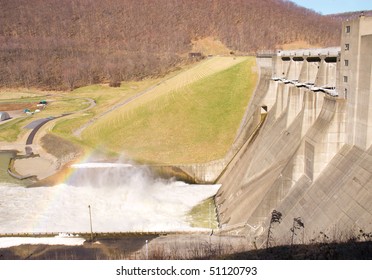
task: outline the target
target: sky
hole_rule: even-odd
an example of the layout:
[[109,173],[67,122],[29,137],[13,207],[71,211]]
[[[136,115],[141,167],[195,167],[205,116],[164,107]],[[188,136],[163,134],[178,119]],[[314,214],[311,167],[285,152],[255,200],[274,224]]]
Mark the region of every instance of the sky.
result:
[[330,14],[347,12],[356,11],[368,10],[372,10],[372,0],[290,0],[299,5],[313,10],[319,13],[324,14]]

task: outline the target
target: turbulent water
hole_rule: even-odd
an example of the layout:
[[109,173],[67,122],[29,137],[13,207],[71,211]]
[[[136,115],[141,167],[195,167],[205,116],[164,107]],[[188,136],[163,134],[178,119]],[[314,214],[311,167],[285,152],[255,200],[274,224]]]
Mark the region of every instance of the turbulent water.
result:
[[183,230],[191,229],[187,218],[188,211],[194,206],[217,192],[219,185],[191,185],[181,182],[154,178],[146,167],[136,167],[126,164],[99,164],[91,163],[73,166],[73,173],[65,183],[52,187],[26,188],[12,184],[0,183],[0,233],[29,232],[90,232],[89,204],[91,208],[92,224],[93,231],[102,232],[124,231]]

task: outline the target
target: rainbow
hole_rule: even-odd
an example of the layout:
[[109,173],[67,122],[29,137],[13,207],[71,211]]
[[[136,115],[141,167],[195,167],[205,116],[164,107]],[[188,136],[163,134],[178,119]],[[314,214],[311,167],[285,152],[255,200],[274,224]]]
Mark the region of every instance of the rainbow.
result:
[[[190,185],[180,181],[155,179],[149,172],[147,168],[124,163],[112,163],[92,162],[92,158],[88,156],[83,159],[77,160],[65,166],[56,174],[39,182],[39,188],[26,188],[19,186],[0,186],[0,233],[51,232],[89,232],[90,228],[89,223],[88,204],[92,206],[93,230],[110,232],[127,231],[146,231],[153,230],[158,231],[191,230],[187,214],[189,210],[202,201],[214,195],[220,186],[216,185]],[[102,168],[102,171],[96,172],[96,168]]]

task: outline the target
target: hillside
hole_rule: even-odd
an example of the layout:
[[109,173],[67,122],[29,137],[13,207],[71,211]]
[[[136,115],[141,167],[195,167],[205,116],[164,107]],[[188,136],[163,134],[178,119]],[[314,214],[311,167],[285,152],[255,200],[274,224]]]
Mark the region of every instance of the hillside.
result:
[[200,1],[196,0],[180,1],[158,0],[104,0],[100,1],[88,0],[0,0],[0,87],[22,86],[49,89],[71,89],[84,85],[107,81],[114,83],[122,80],[141,79],[145,77],[161,75],[183,63],[187,63],[188,53],[195,48],[195,43],[208,37],[210,42],[217,42],[218,47],[211,47],[214,51],[219,48],[224,54],[228,50],[240,53],[252,53],[261,49],[270,49],[293,42],[303,41],[310,45],[323,46],[337,45],[339,41],[339,25],[337,20],[323,16],[287,1],[277,0],[238,0],[230,1],[218,0]]
[[368,10],[368,11],[347,12],[348,13],[331,14],[327,16],[335,20],[338,20],[340,23],[347,20],[351,20],[356,18],[363,14],[363,15],[368,16],[372,16],[372,10]]

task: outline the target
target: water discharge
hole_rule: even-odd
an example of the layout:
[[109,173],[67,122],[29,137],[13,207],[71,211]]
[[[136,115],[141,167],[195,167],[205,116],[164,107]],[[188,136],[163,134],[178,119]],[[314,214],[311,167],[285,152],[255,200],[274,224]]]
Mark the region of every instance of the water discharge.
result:
[[66,182],[53,187],[26,188],[8,183],[0,183],[0,233],[35,232],[90,232],[88,204],[91,208],[93,231],[100,232],[139,231],[157,231],[190,230],[187,214],[191,208],[217,192],[219,185],[192,185],[177,181],[154,178],[147,168],[119,163],[87,163],[72,166],[73,172]]

